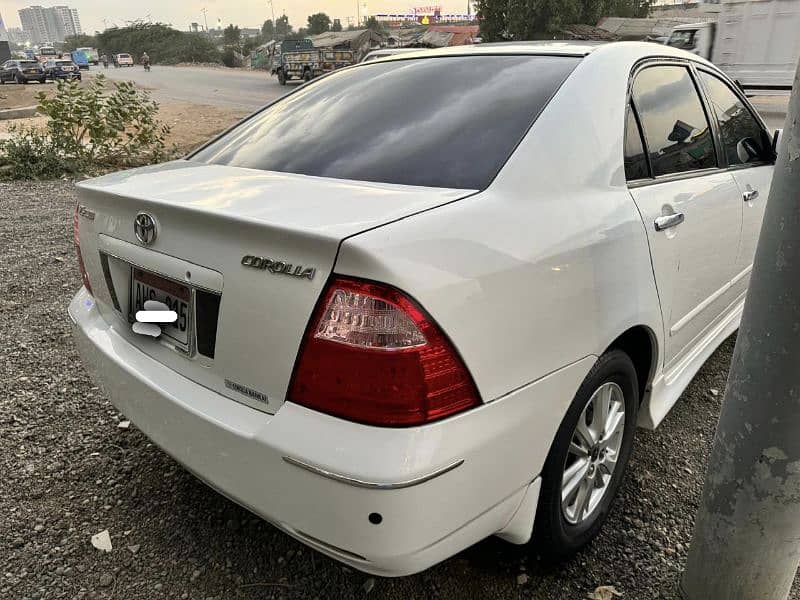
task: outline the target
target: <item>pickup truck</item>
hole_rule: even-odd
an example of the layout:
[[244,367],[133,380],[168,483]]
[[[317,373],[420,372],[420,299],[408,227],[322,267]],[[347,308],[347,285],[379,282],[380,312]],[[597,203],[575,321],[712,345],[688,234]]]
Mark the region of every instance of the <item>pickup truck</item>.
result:
[[670,46],[686,50],[712,61],[747,90],[791,90],[795,69],[800,53],[800,0],[755,0],[741,2],[725,1],[721,3],[717,22],[707,22],[675,26],[666,44]]

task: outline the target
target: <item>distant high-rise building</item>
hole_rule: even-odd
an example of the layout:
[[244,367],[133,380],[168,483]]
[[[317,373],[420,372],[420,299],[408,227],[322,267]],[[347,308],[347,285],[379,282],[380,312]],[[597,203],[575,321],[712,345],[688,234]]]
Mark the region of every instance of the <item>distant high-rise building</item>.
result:
[[43,7],[38,5],[18,10],[23,29],[34,45],[42,45],[63,42],[66,37],[81,34],[82,30],[77,10],[63,5],[51,7]]
[[0,14],[0,41],[10,41],[8,33],[5,25],[3,19],[2,14]]

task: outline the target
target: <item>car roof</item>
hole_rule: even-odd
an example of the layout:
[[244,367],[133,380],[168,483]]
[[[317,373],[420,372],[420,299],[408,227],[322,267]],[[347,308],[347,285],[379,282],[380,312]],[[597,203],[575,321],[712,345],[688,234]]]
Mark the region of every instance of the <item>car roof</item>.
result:
[[385,60],[414,58],[417,54],[421,57],[446,56],[493,55],[507,55],[511,54],[530,55],[585,56],[604,44],[603,42],[547,41],[534,41],[530,42],[515,42],[485,43],[473,45],[467,45],[430,49],[420,48],[417,52],[401,53],[390,56]]
[[534,56],[553,56],[592,57],[592,60],[608,60],[624,63],[634,62],[651,57],[675,58],[710,64],[707,60],[684,50],[661,44],[649,42],[624,41],[618,42],[567,41],[535,41],[531,42],[507,42],[448,47],[433,49],[421,49],[417,52],[395,54],[380,58],[382,62],[406,60],[420,58],[455,56],[527,55]]

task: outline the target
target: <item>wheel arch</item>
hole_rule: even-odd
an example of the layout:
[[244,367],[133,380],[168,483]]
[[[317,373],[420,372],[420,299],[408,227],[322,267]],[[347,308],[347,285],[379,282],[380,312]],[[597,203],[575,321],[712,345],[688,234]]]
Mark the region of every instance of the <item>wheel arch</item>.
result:
[[639,394],[639,403],[642,404],[649,392],[656,370],[658,359],[658,344],[656,336],[652,329],[645,325],[636,325],[623,332],[606,348],[605,352],[615,349],[621,350],[629,356],[633,363],[637,374]]

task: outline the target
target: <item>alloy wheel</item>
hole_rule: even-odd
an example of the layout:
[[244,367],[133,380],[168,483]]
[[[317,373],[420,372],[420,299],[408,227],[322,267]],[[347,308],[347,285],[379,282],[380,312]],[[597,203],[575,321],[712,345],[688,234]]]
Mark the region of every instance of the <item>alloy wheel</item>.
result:
[[613,382],[606,382],[595,391],[581,413],[572,436],[562,475],[561,500],[562,513],[566,521],[572,525],[577,525],[585,521],[598,507],[608,491],[617,463],[625,429],[625,400],[623,392],[619,385]]

